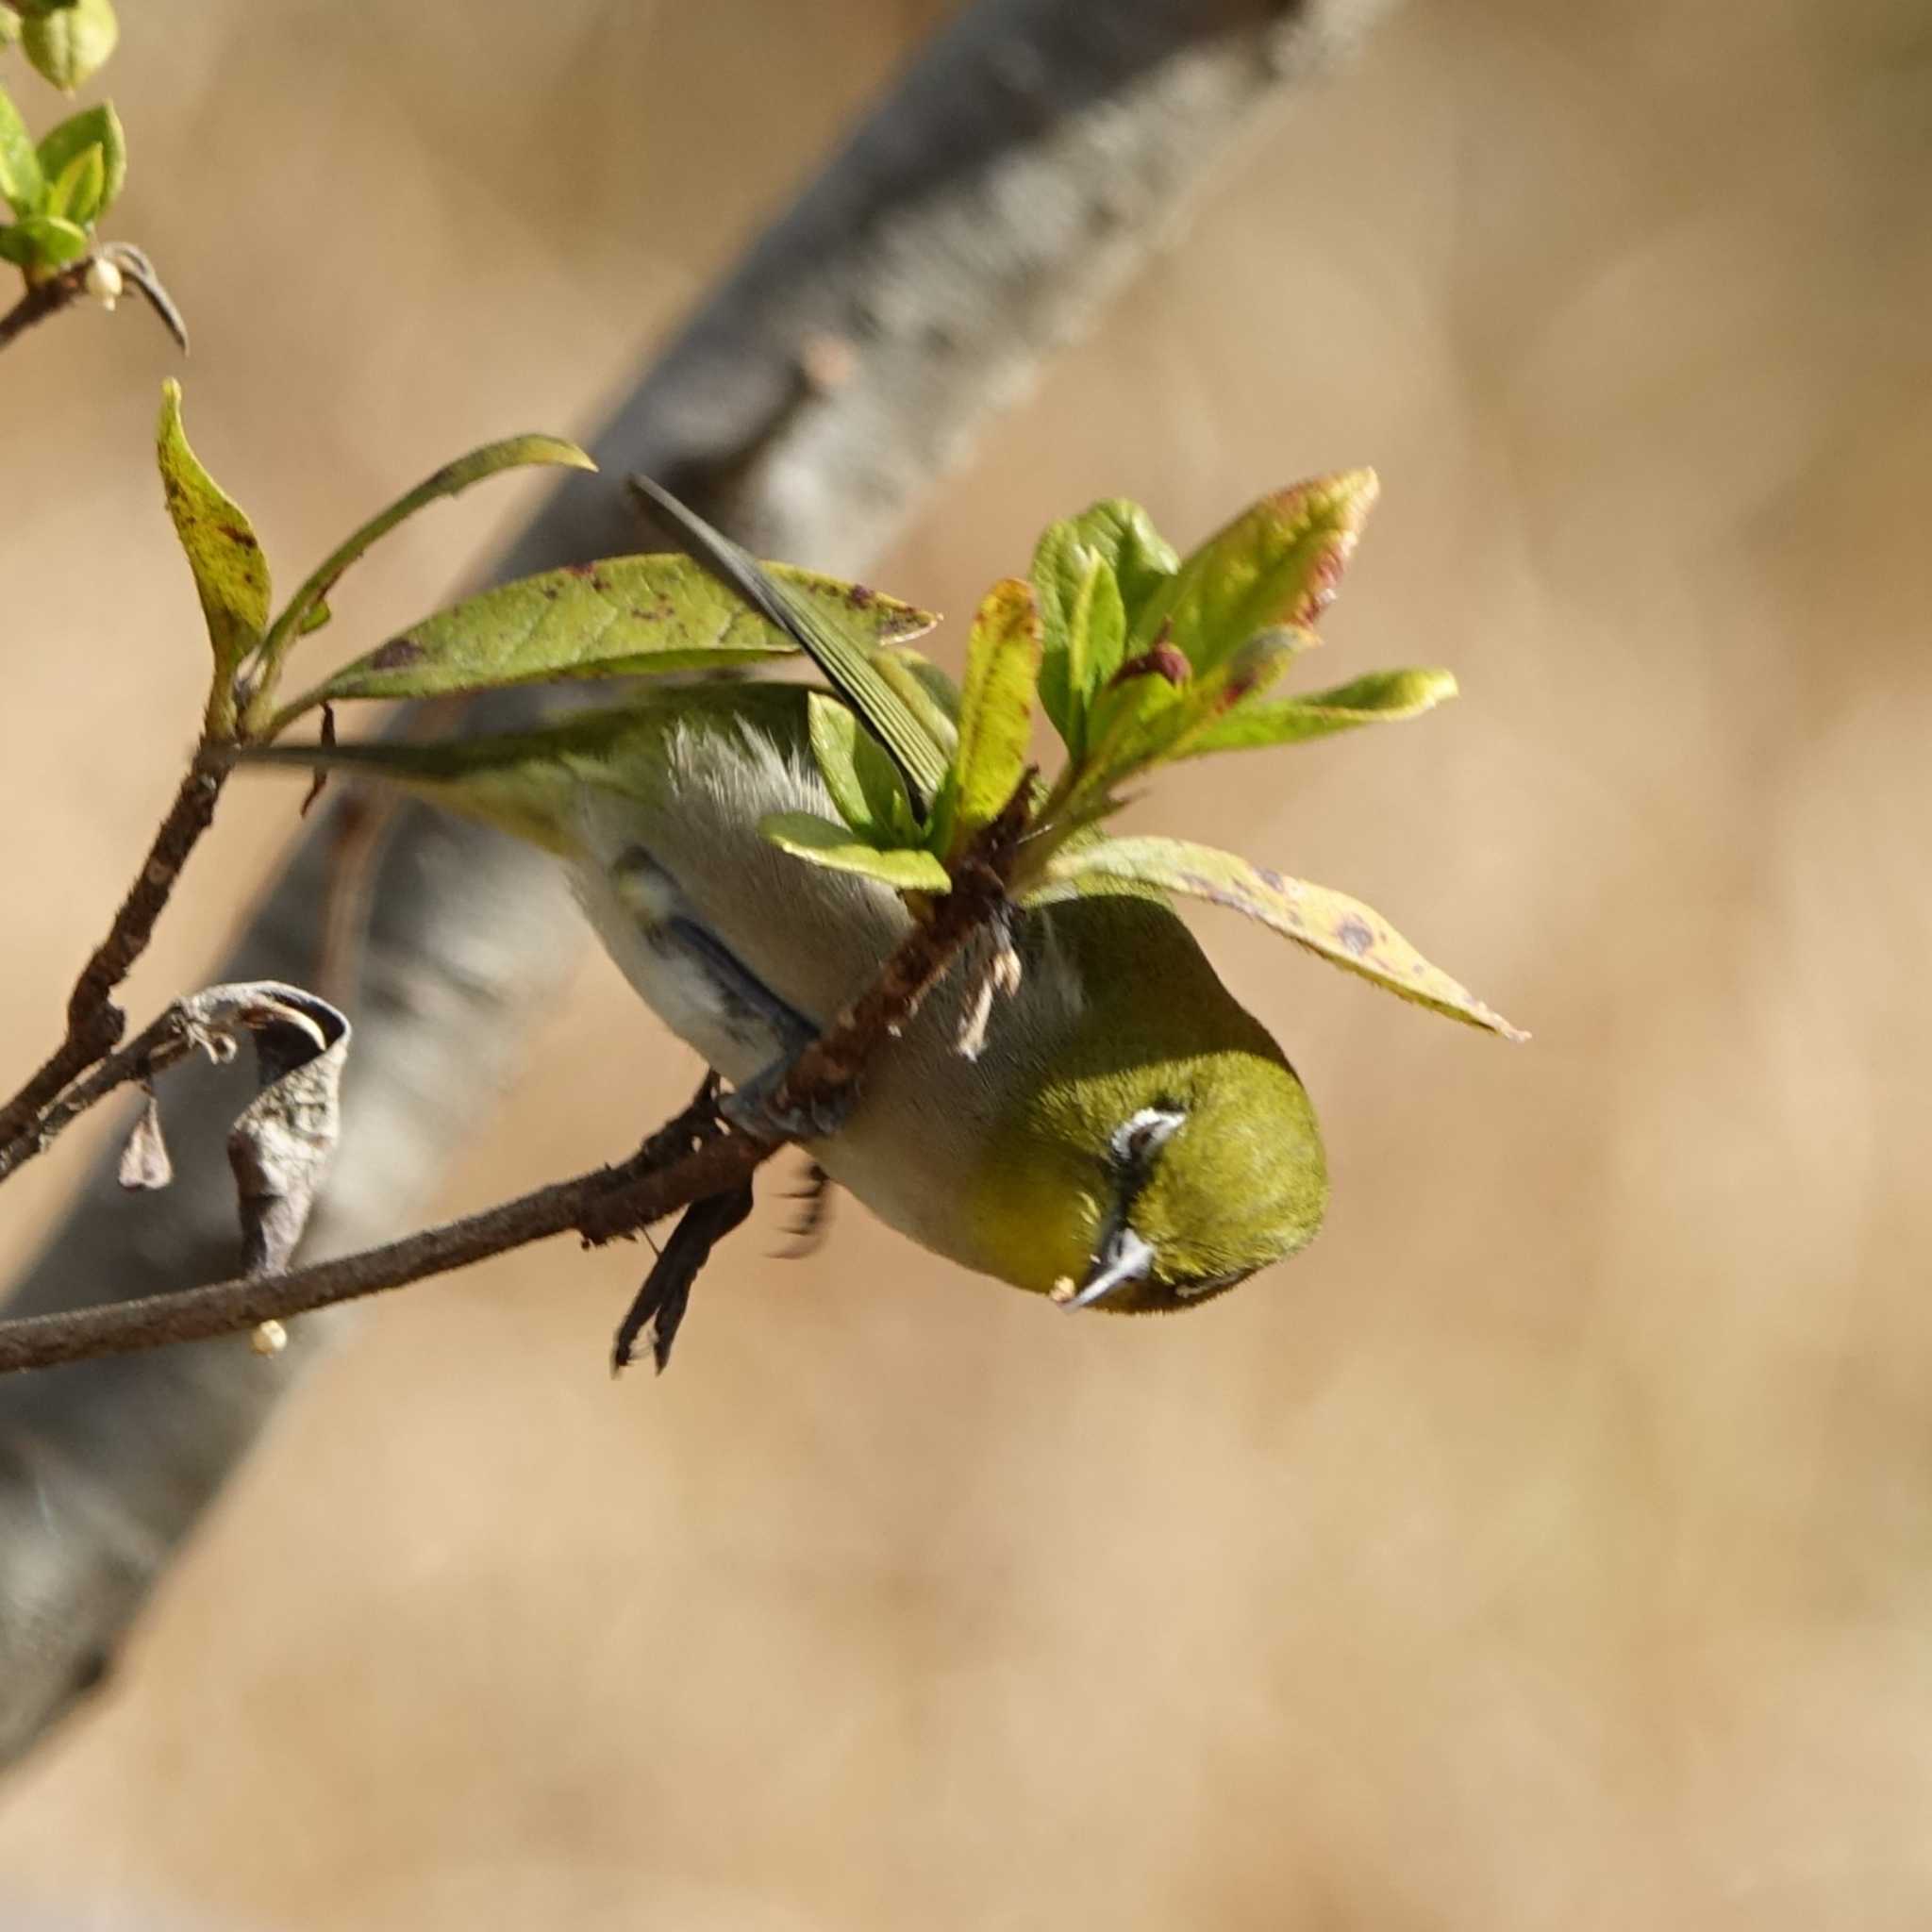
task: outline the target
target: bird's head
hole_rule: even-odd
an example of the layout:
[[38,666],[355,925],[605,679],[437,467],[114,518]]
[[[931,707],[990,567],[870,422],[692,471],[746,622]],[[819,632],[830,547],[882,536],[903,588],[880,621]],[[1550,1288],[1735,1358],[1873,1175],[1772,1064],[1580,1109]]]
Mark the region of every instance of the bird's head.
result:
[[[1085,965],[1078,1016],[1018,1088],[972,1184],[972,1212],[992,1273],[1068,1304],[1122,1312],[1169,1311],[1196,1305],[1305,1246],[1319,1230],[1329,1189],[1314,1109],[1302,1084],[1269,1033],[1228,994],[1180,921],[1163,905],[1118,900],[1056,908],[1057,941]],[[1055,970],[1052,953],[1028,970]]]

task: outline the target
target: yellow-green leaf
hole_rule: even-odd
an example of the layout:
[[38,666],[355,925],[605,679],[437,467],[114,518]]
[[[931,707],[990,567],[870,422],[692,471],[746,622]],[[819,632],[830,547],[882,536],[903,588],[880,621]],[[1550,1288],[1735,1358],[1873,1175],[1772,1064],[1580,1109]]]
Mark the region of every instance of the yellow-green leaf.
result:
[[[574,566],[505,584],[422,621],[350,664],[276,713],[273,731],[325,701],[441,696],[522,684],[628,676],[756,663],[791,654],[797,647],[691,557],[656,553]],[[921,635],[937,621],[928,613],[869,591],[860,616],[869,636],[880,643]],[[802,604],[849,608],[852,586],[784,566],[771,568]]]
[[916,843],[918,832],[901,774],[886,751],[843,701],[827,693],[814,692],[808,697],[808,733],[818,769],[844,822],[861,840],[878,846]]
[[899,891],[945,892],[951,886],[946,869],[931,852],[916,849],[880,850],[857,839],[847,827],[808,813],[789,812],[769,815],[759,821],[759,831],[772,843],[808,862],[873,878]]
[[92,147],[101,150],[104,174],[97,201],[85,215],[71,207],[66,210],[75,220],[86,223],[101,220],[115,201],[125,183],[126,165],[125,137],[111,103],[97,103],[80,110],[50,130],[38,145],[39,167],[44,178],[57,181],[75,158]]
[[1294,698],[1238,705],[1175,755],[1189,758],[1219,751],[1294,743],[1371,724],[1413,718],[1457,694],[1454,674],[1442,669],[1408,669],[1370,674],[1343,685]]
[[1117,498],[1094,504],[1079,516],[1050,525],[1036,549],[1031,571],[1042,625],[1043,660],[1040,682],[1041,707],[1074,757],[1090,742],[1081,730],[1084,713],[1123,659],[1125,638],[1147,604],[1163,590],[1178,566],[1178,559],[1140,506]]
[[915,650],[901,646],[885,646],[872,653],[874,667],[949,760],[958,747],[960,695],[958,688],[940,666]]
[[941,852],[957,854],[1007,807],[1024,774],[1030,743],[1033,709],[1041,662],[1041,625],[1029,584],[1010,577],[995,585],[982,602],[973,625],[961,701],[958,743],[935,825],[935,843]]
[[22,48],[43,79],[70,94],[92,76],[110,56],[118,41],[118,21],[110,0],[72,0],[72,4],[44,8],[28,14],[23,23]]
[[158,430],[158,459],[168,509],[194,579],[215,660],[215,673],[208,709],[208,727],[212,736],[228,737],[234,729],[234,673],[259,641],[270,609],[271,583],[268,564],[245,513],[215,483],[188,443],[182,422],[179,385],[171,379],[165,383]]
[[1527,1038],[1451,977],[1428,962],[1374,910],[1343,893],[1273,872],[1216,848],[1168,838],[1103,839],[1064,852],[1056,861],[1045,886],[1025,900],[1037,904],[1072,893],[1107,891],[1115,880],[1135,891],[1151,887],[1239,910],[1345,969],[1422,1006],[1515,1041]]
[[46,207],[50,215],[63,217],[83,228],[91,225],[100,206],[106,176],[104,155],[98,144],[92,144],[72,157],[53,181],[48,192]]
[[64,217],[43,212],[26,216],[0,231],[0,256],[30,270],[56,270],[78,259],[88,252],[89,239],[85,230]]
[[305,580],[266,635],[258,683],[264,692],[272,689],[281,658],[293,640],[313,628],[309,613],[324,603],[340,577],[379,540],[414,514],[440,499],[453,497],[477,482],[516,467],[553,465],[595,470],[592,459],[573,442],[543,434],[526,434],[486,444],[443,466],[358,528]]
[[1165,630],[1199,671],[1212,667],[1262,629],[1278,626],[1308,630],[1331,597],[1377,491],[1374,471],[1357,470],[1305,482],[1262,499],[1191,556],[1168,587],[1143,608],[1129,642],[1129,654],[1147,647]]
[[35,145],[25,123],[6,90],[0,87],[0,196],[6,199],[17,216],[28,216],[40,208],[44,192],[44,175]]

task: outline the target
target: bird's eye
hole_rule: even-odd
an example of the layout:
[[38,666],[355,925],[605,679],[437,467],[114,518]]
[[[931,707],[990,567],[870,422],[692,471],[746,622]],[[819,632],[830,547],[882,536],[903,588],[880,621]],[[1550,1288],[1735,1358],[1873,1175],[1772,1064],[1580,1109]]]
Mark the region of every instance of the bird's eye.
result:
[[1177,1107],[1155,1106],[1141,1109],[1119,1127],[1112,1138],[1111,1148],[1116,1160],[1129,1170],[1141,1170],[1163,1144],[1186,1121],[1186,1112]]

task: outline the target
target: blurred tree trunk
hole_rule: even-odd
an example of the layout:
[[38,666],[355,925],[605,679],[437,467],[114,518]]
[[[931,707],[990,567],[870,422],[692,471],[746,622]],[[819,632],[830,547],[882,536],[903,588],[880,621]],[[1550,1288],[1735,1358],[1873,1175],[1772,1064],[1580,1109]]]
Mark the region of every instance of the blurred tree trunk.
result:
[[[758,551],[858,575],[996,408],[1127,278],[1236,141],[1359,31],[1384,0],[980,0],[936,38],[797,204],[762,237],[645,375],[594,446],[604,475],[561,486],[498,568],[505,576],[639,547],[616,482],[629,469],[654,474]],[[335,1324],[309,1317],[279,1361],[264,1363],[239,1339],[70,1368],[0,1384],[0,1761],[18,1756],[98,1676],[169,1557]],[[424,1209],[452,1149],[512,1065],[524,1026],[558,986],[581,926],[555,867],[531,849],[426,812],[406,812],[386,841],[354,1012],[358,1035],[341,1151],[311,1240],[332,1253],[388,1237]],[[170,1093],[169,1124],[181,1174],[169,1192],[125,1200],[104,1158],[8,1304],[21,1314],[156,1292],[233,1272],[235,1208],[220,1149],[233,1106],[218,1081]],[[305,841],[213,979],[309,978],[315,971],[328,858],[325,826]],[[480,708],[497,724],[535,701],[520,693]]]

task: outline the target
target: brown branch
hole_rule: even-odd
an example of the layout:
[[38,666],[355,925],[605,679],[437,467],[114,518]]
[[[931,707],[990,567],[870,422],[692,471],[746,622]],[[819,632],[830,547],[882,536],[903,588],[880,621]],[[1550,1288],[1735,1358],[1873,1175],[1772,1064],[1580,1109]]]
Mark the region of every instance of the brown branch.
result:
[[[238,1332],[461,1268],[516,1247],[575,1230],[591,1245],[631,1236],[681,1208],[740,1188],[790,1137],[758,1138],[722,1128],[711,1109],[708,1085],[693,1107],[655,1134],[633,1160],[557,1182],[473,1215],[362,1252],[276,1274],[241,1277],[181,1291],[0,1322],[0,1374],[129,1353]],[[889,955],[873,985],[801,1054],[771,1098],[774,1115],[810,1119],[850,1093],[871,1055],[907,1024],[974,930],[1001,911],[1029,790],[1024,783],[1005,813],[983,832],[956,873],[954,887]]]
[[0,350],[5,348],[31,327],[66,308],[85,293],[85,270],[79,263],[56,275],[29,285],[19,300],[0,317]]
[[185,1053],[190,1045],[183,1013],[178,1006],[172,1006],[132,1040],[102,1058],[42,1110],[13,1141],[0,1147],[0,1182],[48,1148],[72,1123],[120,1087],[148,1080]]
[[88,295],[88,276],[98,262],[109,263],[127,282],[132,284],[153,309],[185,355],[189,345],[185,321],[143,251],[129,243],[107,243],[43,280],[31,284],[14,307],[0,315],[0,351],[18,337]]
[[125,1016],[109,998],[145,949],[187,858],[210,823],[227,770],[225,763],[204,743],[192,763],[108,934],[80,973],[68,1001],[66,1034],[59,1046],[0,1111],[0,1179],[20,1164],[13,1143],[37,1136],[46,1112],[73,1082],[117,1045],[125,1026]]

